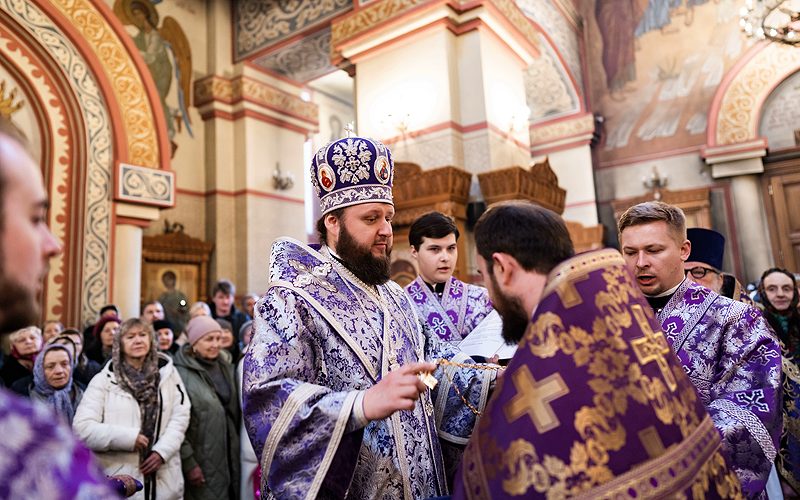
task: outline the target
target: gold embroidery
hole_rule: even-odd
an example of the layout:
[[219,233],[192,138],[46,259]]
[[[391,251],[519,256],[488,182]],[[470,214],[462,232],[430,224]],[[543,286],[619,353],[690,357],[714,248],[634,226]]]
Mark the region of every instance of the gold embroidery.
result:
[[672,353],[672,350],[666,341],[662,332],[654,333],[644,314],[642,306],[637,303],[631,307],[633,314],[644,333],[643,337],[636,339],[631,342],[631,346],[636,354],[638,361],[643,365],[652,361],[656,362],[670,390],[673,391],[677,388],[677,384],[669,368],[666,357]]
[[506,419],[510,423],[527,414],[540,434],[558,427],[560,423],[555,413],[550,406],[550,402],[569,393],[569,389],[558,372],[539,381],[535,380],[527,366],[523,365],[513,375],[512,380],[518,392],[504,408]]
[[584,276],[580,276],[568,281],[562,281],[558,287],[555,290],[562,302],[564,307],[568,309],[579,305],[584,301],[575,288],[575,281],[582,281],[588,279],[588,275]]
[[[678,365],[670,367],[666,358],[669,348],[661,332],[655,333],[650,329],[646,313],[639,304],[628,305],[636,289],[617,252],[609,251],[568,261],[551,278],[544,294],[558,293],[559,285],[574,282],[574,275],[600,269],[607,288],[594,296],[595,304],[602,313],[593,321],[590,332],[576,326],[566,329],[560,317],[552,313],[541,314],[525,333],[528,346],[536,357],[547,358],[559,353],[570,356],[576,367],[584,367],[590,376],[588,385],[594,393],[591,405],[584,406],[575,413],[574,427],[581,438],[572,443],[569,461],[550,455],[539,456],[531,443],[523,439],[514,440],[507,450],[498,450],[497,444],[486,433],[483,420],[479,425],[485,441],[479,450],[468,450],[484,456],[479,460],[489,481],[501,479],[503,490],[509,495],[525,495],[531,487],[551,498],[580,495],[616,479],[608,466],[610,453],[621,450],[627,442],[627,434],[621,418],[632,404],[650,405],[661,422],[677,426],[686,441],[679,450],[700,446],[712,453],[708,446],[718,446],[716,431],[707,421],[700,430],[700,419],[695,410],[698,395]],[[557,426],[559,422],[547,403],[569,390],[559,376],[554,375],[537,382],[527,367],[522,365],[510,378],[518,394],[503,408],[509,423],[528,413],[540,433]],[[718,491],[738,492],[738,484],[717,453],[706,463],[690,460],[685,467],[687,476],[696,478],[692,488],[696,498],[703,498],[713,482]],[[666,450],[655,428],[644,430],[637,436],[648,451],[660,465],[668,456],[674,458],[673,445]],[[651,489],[647,468],[628,482],[634,488]],[[634,320],[646,335],[629,343],[623,337],[623,332],[634,324]],[[661,372],[653,377],[642,373],[641,363],[657,362]],[[546,390],[537,393],[536,387],[547,383]],[[507,389],[508,380],[499,390]]]

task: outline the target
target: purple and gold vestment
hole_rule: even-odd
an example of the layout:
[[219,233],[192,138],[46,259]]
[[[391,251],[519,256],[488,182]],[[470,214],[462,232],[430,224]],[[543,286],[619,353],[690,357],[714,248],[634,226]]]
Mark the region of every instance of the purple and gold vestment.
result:
[[731,467],[740,478],[745,495],[752,499],[762,496],[778,447],[782,427],[781,406],[781,353],[779,344],[767,322],[756,308],[721,296],[711,290],[685,279],[664,308],[657,312],[657,317],[668,340],[697,391],[722,437],[722,448]]
[[558,498],[570,497],[628,499],[659,498],[740,498],[740,482],[726,464],[718,432],[660,329],[652,312],[617,251],[608,249],[581,254],[559,265],[549,274],[542,296],[529,327],[485,411],[465,451],[453,498],[487,499]]
[[0,442],[0,498],[75,499],[108,499],[119,498],[110,488],[105,477],[95,463],[89,450],[80,443],[72,434],[69,427],[62,422],[50,408],[18,397],[0,388],[0,428],[4,434]]
[[[277,498],[427,498],[447,493],[438,435],[466,442],[476,420],[438,368],[436,375],[440,382],[435,390],[422,394],[413,411],[399,411],[387,419],[368,422],[363,416],[362,395],[394,367],[416,361],[444,358],[467,364],[470,358],[425,333],[424,326],[402,288],[392,281],[374,288],[364,285],[322,247],[319,252],[292,239],[280,239],[272,247],[269,289],[257,304],[254,337],[244,362],[243,399],[245,424],[262,468],[262,491]],[[463,395],[476,407],[483,408],[494,373],[486,370],[462,369],[449,372]]]
[[465,338],[493,309],[487,290],[479,286],[465,283],[451,276],[446,283],[441,299],[429,287],[420,275],[404,289],[416,307],[421,317],[427,324],[430,332],[435,334],[443,341],[456,343]]

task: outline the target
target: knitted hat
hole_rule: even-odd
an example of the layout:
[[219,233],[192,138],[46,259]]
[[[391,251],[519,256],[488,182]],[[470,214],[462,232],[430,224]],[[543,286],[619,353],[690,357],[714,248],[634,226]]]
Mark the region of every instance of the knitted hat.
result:
[[372,139],[357,137],[345,137],[320,148],[311,161],[311,179],[321,204],[322,216],[336,209],[359,204],[375,202],[393,204],[392,195],[393,165],[390,149],[380,142]]
[[208,334],[214,332],[222,332],[218,322],[209,316],[198,316],[191,319],[187,325],[186,328],[189,343],[193,345],[203,337]]

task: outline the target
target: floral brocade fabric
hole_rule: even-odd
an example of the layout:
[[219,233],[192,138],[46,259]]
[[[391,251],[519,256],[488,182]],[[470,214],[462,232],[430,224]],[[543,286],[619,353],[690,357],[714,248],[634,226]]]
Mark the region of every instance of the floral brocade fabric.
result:
[[720,436],[654,317],[652,311],[631,277],[620,254],[612,249],[582,254],[561,264],[551,273],[531,323],[468,444],[455,485],[454,499],[589,498],[740,498],[742,494],[737,476],[729,469],[721,449]]

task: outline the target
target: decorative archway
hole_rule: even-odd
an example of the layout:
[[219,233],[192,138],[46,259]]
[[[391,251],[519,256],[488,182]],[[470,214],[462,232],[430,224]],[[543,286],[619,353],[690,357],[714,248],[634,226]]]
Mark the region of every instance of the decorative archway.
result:
[[72,325],[94,318],[99,308],[110,300],[113,266],[113,229],[116,223],[115,200],[120,200],[117,188],[123,165],[130,164],[151,169],[169,169],[170,150],[164,118],[158,107],[158,94],[142,59],[120,22],[101,0],[35,0],[27,2],[0,0],[0,57],[3,68],[15,81],[35,117],[24,131],[39,146],[38,151],[51,202],[49,221],[54,234],[64,243],[64,253],[52,261],[44,296],[44,314]]
[[758,130],[764,103],[773,90],[788,77],[800,69],[800,49],[780,43],[761,42],[751,48],[727,74],[718,88],[709,113],[706,152],[713,154],[736,152],[743,152],[749,149],[765,149],[764,139],[759,137]]

